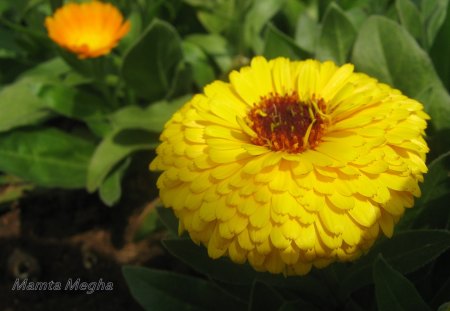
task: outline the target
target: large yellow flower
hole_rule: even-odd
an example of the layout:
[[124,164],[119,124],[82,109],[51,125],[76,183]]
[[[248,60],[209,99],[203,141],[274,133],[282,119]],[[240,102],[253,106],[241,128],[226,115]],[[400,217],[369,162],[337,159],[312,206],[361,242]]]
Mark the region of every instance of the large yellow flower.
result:
[[197,95],[171,118],[161,136],[162,143],[157,149],[157,156],[150,165],[150,169],[163,171],[157,183],[163,203],[172,208],[179,219],[180,231],[187,230],[194,242],[205,244],[212,259],[227,255],[236,263],[249,262],[256,270],[290,274],[305,274],[314,266],[323,267],[333,261],[353,261],[371,246],[381,231],[390,238],[394,225],[420,192],[418,185],[427,169],[424,162],[428,148],[423,138],[427,117],[420,103],[364,74],[353,72],[353,66],[348,64],[338,68],[333,62],[296,61],[280,58],[268,61],[262,57],[255,57],[250,66],[230,73],[230,83],[216,81],[205,87],[204,94]]
[[120,39],[129,31],[130,27],[129,21],[124,21],[123,16],[117,8],[110,4],[95,1],[84,3],[69,3],[58,9],[53,16],[46,18],[45,23],[50,38],[60,46],[76,54],[81,58],[92,58],[101,56],[109,53],[117,44]]

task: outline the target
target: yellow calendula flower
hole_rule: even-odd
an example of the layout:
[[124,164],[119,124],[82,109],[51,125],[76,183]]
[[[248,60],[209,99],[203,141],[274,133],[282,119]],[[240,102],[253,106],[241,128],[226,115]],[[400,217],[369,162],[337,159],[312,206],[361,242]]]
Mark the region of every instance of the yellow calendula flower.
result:
[[82,3],[69,3],[56,10],[53,16],[46,18],[45,23],[50,38],[59,45],[73,53],[77,54],[79,58],[95,58],[109,53],[117,44],[122,37],[127,34],[130,28],[130,21],[124,21],[122,14],[117,8],[110,4],[97,1]]
[[394,224],[420,193],[419,185],[427,168],[423,161],[429,149],[423,138],[427,116],[420,103],[362,73],[355,73],[352,65],[336,66],[333,62],[296,61],[280,58],[268,61],[262,57],[255,57],[249,66],[229,74],[230,83],[216,81],[205,87],[204,94],[195,95],[166,125],[161,137],[162,143],[157,149],[157,156],[150,165],[151,170],[163,171],[157,183],[162,201],[166,207],[171,207],[179,219],[179,231],[187,230],[193,241],[206,245],[210,258],[228,256],[236,263],[249,262],[257,271],[304,275],[314,266],[320,268],[334,261],[352,261],[371,247],[381,230],[389,238],[393,233]]

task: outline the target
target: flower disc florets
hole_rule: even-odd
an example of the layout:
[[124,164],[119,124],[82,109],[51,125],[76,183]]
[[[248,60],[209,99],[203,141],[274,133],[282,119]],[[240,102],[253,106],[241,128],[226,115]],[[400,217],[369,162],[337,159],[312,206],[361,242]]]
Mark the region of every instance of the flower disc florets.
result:
[[353,72],[353,66],[349,64],[339,67],[332,62],[296,61],[280,58],[268,61],[260,56],[251,60],[251,65],[230,73],[230,83],[216,81],[205,87],[204,94],[198,94],[176,113],[166,125],[161,137],[162,143],[157,149],[157,156],[151,164],[150,169],[162,171],[157,183],[162,201],[166,207],[172,208],[179,219],[180,232],[186,230],[194,242],[205,245],[211,258],[227,256],[236,263],[249,262],[256,270],[290,274],[306,274],[313,266],[321,268],[334,261],[354,260],[371,247],[381,231],[388,236],[392,236],[395,223],[420,194],[418,185],[427,169],[424,163],[428,148],[423,138],[427,117],[420,103],[403,95],[398,91],[363,74]]
[[308,102],[300,102],[297,92],[294,91],[290,94],[280,95],[275,93],[262,97],[260,102],[253,107],[250,111],[247,118],[249,126],[253,129],[256,135],[251,140],[255,145],[266,146],[273,151],[285,151],[289,153],[298,153],[310,148],[314,148],[320,141],[326,123],[325,104],[323,100],[317,100],[313,98]]

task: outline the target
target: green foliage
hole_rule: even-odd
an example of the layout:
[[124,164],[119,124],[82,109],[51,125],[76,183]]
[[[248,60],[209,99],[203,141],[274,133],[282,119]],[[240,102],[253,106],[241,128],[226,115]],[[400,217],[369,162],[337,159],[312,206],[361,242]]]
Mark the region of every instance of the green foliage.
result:
[[450,96],[438,76],[427,53],[422,49],[405,29],[393,21],[385,17],[374,16],[369,18],[363,25],[360,30],[353,49],[352,61],[358,70],[365,72],[377,78],[381,81],[397,87],[407,95],[423,102],[425,109],[433,119],[432,125],[438,130],[450,128]]
[[450,232],[437,230],[416,230],[403,232],[397,234],[389,240],[385,239],[381,241],[371,249],[369,253],[353,264],[346,272],[342,280],[340,288],[340,295],[346,297],[359,288],[372,282],[370,271],[374,261],[379,254],[383,255],[387,262],[403,273],[409,273],[415,271],[428,263],[450,248]]
[[[130,32],[109,55],[94,59],[80,59],[50,42],[43,24],[44,18],[61,5],[63,0],[0,1],[0,169],[0,206],[38,188],[84,188],[90,192],[97,192],[104,204],[115,207],[136,194],[124,187],[124,181],[135,176],[136,152],[144,153],[151,160],[165,122],[197,92],[214,80],[226,80],[229,72],[247,64],[254,55],[263,55],[269,58],[283,56],[297,60],[311,58],[354,64],[357,71],[366,73],[422,102],[431,118],[427,132],[427,139],[431,148],[427,161],[429,170],[421,187],[422,195],[400,221],[392,238],[379,240],[369,252],[354,263],[333,265],[323,270],[314,269],[304,277],[287,277],[256,272],[247,265],[237,265],[226,259],[210,260],[204,247],[193,244],[185,235],[178,237],[178,221],[170,209],[158,207],[143,220],[135,238],[140,239],[160,228],[160,221],[169,229],[169,238],[162,242],[170,253],[203,277],[193,277],[141,268],[125,267],[124,274],[133,295],[146,310],[300,310],[365,310],[368,304],[380,310],[446,310],[450,293],[450,271],[444,261],[448,260],[450,244],[450,212],[448,206],[450,195],[450,57],[450,6],[448,0],[283,0],[247,0],[111,1],[119,6],[132,25]],[[147,172],[147,165],[139,170]]]
[[175,73],[176,68],[182,57],[181,41],[175,29],[169,24],[163,21],[154,20],[147,28],[141,36],[125,55],[123,60],[123,64],[121,69],[122,75],[127,84],[132,88],[140,95],[149,100],[154,100],[166,96],[172,88],[172,77]]
[[434,65],[439,75],[447,89],[450,89],[450,60],[448,56],[450,53],[450,40],[448,40],[450,33],[450,5],[447,5],[447,10],[446,14],[445,19],[438,31],[434,40],[431,46],[430,55],[432,59]]
[[157,209],[156,211],[155,205],[151,204],[147,206],[147,207],[141,215],[139,223],[134,235],[133,240],[138,241],[144,239],[151,234],[164,228],[158,216]]
[[268,58],[283,57],[287,57],[292,59],[301,58],[305,58],[308,54],[301,49],[295,42],[292,38],[283,33],[274,26],[273,25],[269,25],[266,31],[265,39],[265,43],[263,55]]
[[22,129],[0,134],[0,170],[9,174],[12,174],[43,186],[52,187],[78,188],[86,185],[87,166],[94,150],[94,146],[91,142],[56,129],[50,128],[38,128],[36,129]]
[[424,311],[431,310],[419,295],[413,284],[406,279],[402,274],[395,270],[384,260],[382,256],[380,256],[374,261],[373,272],[378,309],[381,311],[392,311],[411,310]]
[[167,310],[193,310],[197,311],[204,310],[245,310],[245,305],[231,296],[226,294],[219,288],[202,279],[180,275],[175,273],[157,270],[135,267],[124,266],[123,271],[124,275],[130,287],[130,291],[143,308],[148,311],[157,309],[162,311]]
[[408,0],[396,0],[395,5],[396,11],[401,24],[418,42],[423,42],[424,38],[424,33],[423,35],[424,30],[422,26],[423,24],[422,17],[417,7],[412,1]]
[[418,200],[415,207],[405,218],[405,222],[412,221],[415,228],[421,228],[431,226],[438,228],[450,229],[450,211],[448,207],[448,203],[450,198],[450,151],[449,151],[435,159],[429,166],[429,172],[425,177],[425,181],[422,188],[422,196]]
[[40,98],[33,93],[31,89],[33,86],[29,80],[19,81],[15,83],[4,87],[0,92],[0,132],[8,131],[21,126],[38,124],[44,121],[50,117],[51,113]]
[[352,46],[356,36],[356,30],[350,20],[342,10],[336,4],[331,3],[326,12],[323,19],[322,29],[318,41],[316,56],[319,60],[331,60],[340,65],[344,64],[348,58]]
[[130,164],[131,160],[130,158],[127,158],[114,168],[104,180],[99,189],[99,194],[101,199],[106,205],[111,206],[117,203],[120,199],[122,192],[121,181],[126,172],[126,171]]

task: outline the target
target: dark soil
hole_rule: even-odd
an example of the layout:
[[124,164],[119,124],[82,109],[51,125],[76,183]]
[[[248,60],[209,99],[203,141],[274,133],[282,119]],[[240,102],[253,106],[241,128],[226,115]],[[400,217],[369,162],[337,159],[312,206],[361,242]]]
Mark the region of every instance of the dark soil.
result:
[[[126,264],[142,265],[165,269],[171,269],[173,261],[160,246],[158,236],[138,242],[132,240],[137,220],[145,207],[131,208],[122,203],[112,208],[103,205],[97,198],[97,194],[91,196],[84,191],[47,190],[28,194],[8,211],[0,215],[0,311],[77,310],[89,311],[94,310],[143,310],[132,298],[121,272],[121,267]],[[78,278],[83,282],[112,282],[114,290],[99,290],[89,294],[82,290],[64,290],[70,278],[74,283]],[[14,284],[17,279],[26,279],[30,282],[61,282],[61,290],[12,290]],[[147,203],[147,210],[153,206]]]

